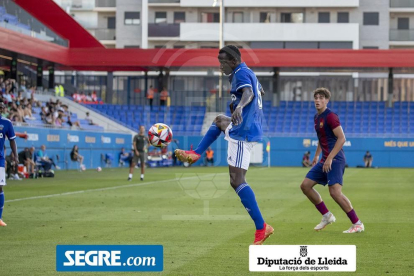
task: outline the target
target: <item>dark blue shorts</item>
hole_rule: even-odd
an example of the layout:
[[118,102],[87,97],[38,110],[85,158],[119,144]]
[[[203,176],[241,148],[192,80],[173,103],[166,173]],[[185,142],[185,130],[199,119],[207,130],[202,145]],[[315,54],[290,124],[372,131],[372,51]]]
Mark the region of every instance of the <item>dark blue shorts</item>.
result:
[[345,169],[345,163],[346,162],[333,160],[332,162],[331,171],[327,173],[323,172],[323,164],[325,163],[319,163],[314,166],[308,173],[306,176],[306,178],[310,179],[316,182],[325,186],[327,184],[330,186],[338,183],[342,185],[343,183],[343,176]]

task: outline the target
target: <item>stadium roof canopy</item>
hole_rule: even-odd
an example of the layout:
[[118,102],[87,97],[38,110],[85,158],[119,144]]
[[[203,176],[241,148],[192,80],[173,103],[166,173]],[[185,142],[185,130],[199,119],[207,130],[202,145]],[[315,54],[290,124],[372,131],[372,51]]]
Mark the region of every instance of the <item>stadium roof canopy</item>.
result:
[[[20,59],[30,62],[42,60],[44,65],[54,63],[58,69],[67,70],[108,71],[139,71],[158,70],[161,66],[175,70],[186,68],[194,70],[210,67],[218,67],[217,54],[217,49],[107,49],[68,14],[52,0],[13,0],[17,4],[61,37],[69,41],[69,47],[61,46],[24,35],[4,28],[0,28],[0,55],[9,56],[16,53]],[[242,56],[249,67],[264,68],[278,67],[282,70],[337,70],[346,71],[367,69],[372,70],[388,70],[388,68],[399,68],[403,71],[414,71],[414,50],[289,50],[267,49],[242,49]]]

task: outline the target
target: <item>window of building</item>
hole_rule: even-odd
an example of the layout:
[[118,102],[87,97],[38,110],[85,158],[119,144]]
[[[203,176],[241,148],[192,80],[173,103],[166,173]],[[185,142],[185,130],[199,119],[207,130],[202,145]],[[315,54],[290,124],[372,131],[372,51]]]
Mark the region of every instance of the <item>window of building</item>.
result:
[[363,49],[379,49],[379,47],[377,46],[364,46]]
[[349,12],[338,12],[337,17],[337,23],[349,23]]
[[220,17],[219,13],[210,13],[204,12],[202,13],[201,14],[201,22],[206,23],[219,23],[220,21]]
[[116,18],[114,17],[108,17],[107,26],[108,29],[116,29]]
[[140,12],[125,12],[124,17],[124,24],[127,25],[136,25],[140,24]]
[[184,23],[185,21],[185,12],[174,12],[174,23]]
[[363,15],[363,25],[379,25],[379,13],[377,12],[364,12]]
[[178,49],[185,48],[185,46],[183,45],[174,45],[173,47],[174,49]]
[[233,12],[233,23],[243,23],[243,12]]
[[164,45],[155,45],[154,48],[158,49],[165,48],[167,47]]
[[302,13],[281,13],[281,22],[284,23],[303,23],[304,19],[304,14]]
[[408,30],[409,28],[409,18],[398,18],[398,29],[401,30]]
[[162,23],[167,23],[167,12],[155,12],[155,23],[159,24]]
[[318,23],[330,23],[330,13],[328,12],[319,12],[318,15]]
[[140,46],[138,45],[124,45],[124,48],[140,48]]
[[260,12],[260,23],[270,23],[270,13],[268,12]]

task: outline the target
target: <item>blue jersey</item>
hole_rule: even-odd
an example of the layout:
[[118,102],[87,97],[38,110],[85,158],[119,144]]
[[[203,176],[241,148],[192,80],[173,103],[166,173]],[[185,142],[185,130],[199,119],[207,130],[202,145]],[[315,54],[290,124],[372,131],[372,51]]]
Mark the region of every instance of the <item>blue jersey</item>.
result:
[[253,90],[254,98],[250,103],[243,108],[242,113],[243,122],[238,125],[233,125],[229,131],[229,136],[233,139],[243,141],[254,142],[261,141],[263,133],[262,128],[263,113],[262,109],[261,86],[256,76],[251,69],[247,67],[245,63],[242,63],[238,66],[237,66],[229,78],[231,85],[231,91],[230,91],[233,107],[236,108],[240,101],[243,95],[242,88],[249,87]]
[[6,136],[9,140],[12,140],[16,138],[13,126],[10,120],[9,120],[0,116],[0,167],[5,167],[5,157],[4,150]]

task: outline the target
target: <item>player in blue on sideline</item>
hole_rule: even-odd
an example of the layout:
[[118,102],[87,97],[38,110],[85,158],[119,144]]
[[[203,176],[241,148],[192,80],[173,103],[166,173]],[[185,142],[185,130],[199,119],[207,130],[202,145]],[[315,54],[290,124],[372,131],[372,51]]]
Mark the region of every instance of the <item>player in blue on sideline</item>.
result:
[[[346,139],[337,114],[333,113],[327,106],[332,93],[326,88],[319,88],[314,91],[314,102],[317,113],[314,118],[314,125],[319,141],[317,149],[312,164],[312,168],[306,176],[301,185],[302,191],[315,206],[322,215],[322,221],[313,229],[320,231],[336,220],[335,216],[328,210],[319,193],[313,187],[317,184],[328,185],[331,196],[347,215],[352,223],[351,227],[342,233],[356,233],[364,231],[364,226],[356,214],[348,198],[342,193],[343,177],[345,170],[346,159],[342,148]],[[322,151],[322,159],[318,164],[319,156]]]
[[229,75],[229,80],[231,84],[231,100],[230,109],[232,114],[231,118],[223,115],[217,116],[207,132],[198,146],[195,150],[186,151],[178,149],[174,151],[178,159],[183,162],[187,162],[191,164],[197,161],[210,145],[224,132],[225,138],[228,142],[228,153],[227,160],[229,165],[230,183],[240,198],[242,203],[254,222],[256,229],[254,244],[259,245],[263,243],[274,231],[272,227],[265,223],[257,203],[254,192],[247,183],[245,178],[250,162],[250,153],[255,143],[262,140],[262,122],[263,118],[262,103],[262,96],[263,90],[256,76],[250,68],[243,62],[241,62],[241,54],[238,48],[233,45],[228,45],[220,49],[218,57],[220,64],[220,69],[225,75]]
[[[17,149],[17,146],[15,140],[16,137],[13,126],[10,120],[7,119],[0,116],[0,226],[8,226],[2,219],[2,215],[4,207],[5,199],[3,188],[6,184],[5,169],[5,142],[6,136],[10,143],[10,147],[12,151],[14,156],[14,160],[16,164],[19,164]],[[6,107],[2,100],[0,100],[0,114],[3,114]]]

